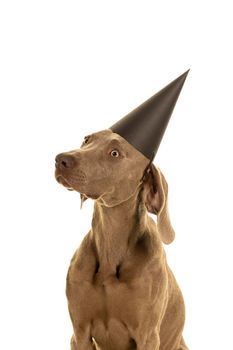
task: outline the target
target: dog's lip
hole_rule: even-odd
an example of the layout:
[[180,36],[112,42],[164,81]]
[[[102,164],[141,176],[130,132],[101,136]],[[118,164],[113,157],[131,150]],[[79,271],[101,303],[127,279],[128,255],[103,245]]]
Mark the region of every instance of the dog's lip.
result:
[[73,188],[64,177],[60,174],[58,174],[57,176],[56,174],[56,179],[58,182],[59,183],[68,189],[68,190],[72,191],[73,189]]

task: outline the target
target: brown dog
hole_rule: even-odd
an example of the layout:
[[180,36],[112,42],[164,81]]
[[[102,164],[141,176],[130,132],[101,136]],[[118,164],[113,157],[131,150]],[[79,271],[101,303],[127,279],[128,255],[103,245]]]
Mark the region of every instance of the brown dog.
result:
[[[56,180],[69,189],[80,191],[82,203],[87,198],[95,199],[92,227],[72,259],[67,278],[67,294],[69,309],[74,331],[71,343],[71,350],[87,350],[91,349],[112,350],[183,350],[188,349],[182,337],[185,315],[183,297],[175,279],[167,264],[162,242],[169,244],[174,240],[174,232],[170,223],[167,208],[167,184],[161,172],[141,153],[119,135],[108,129],[86,137],[80,149],[60,154],[56,158]],[[148,211],[157,215],[157,225],[146,212]]]

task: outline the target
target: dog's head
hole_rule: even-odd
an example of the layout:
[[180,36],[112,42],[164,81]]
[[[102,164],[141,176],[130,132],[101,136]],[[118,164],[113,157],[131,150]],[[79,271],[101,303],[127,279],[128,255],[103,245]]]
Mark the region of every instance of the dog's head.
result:
[[68,152],[59,154],[56,158],[56,170],[55,175],[58,182],[71,190],[75,190],[81,193],[85,198],[102,199],[106,205],[113,206],[130,197],[139,184],[143,174],[143,172],[149,161],[145,157],[123,138],[109,129],[89,135],[85,137],[80,149],[75,150]]
[[[128,199],[135,194],[141,189],[144,202],[148,211],[158,215],[158,227],[161,232],[162,240],[166,243],[170,243],[174,237],[174,232],[171,227],[167,209],[167,184],[161,172],[140,152],[119,135],[108,129],[90,135],[85,137],[80,149],[75,150],[57,155],[55,176],[58,182],[70,190],[74,190],[80,193],[82,202],[87,198],[91,198],[99,201],[105,205],[111,207],[115,206]],[[162,233],[165,227],[166,234]]]

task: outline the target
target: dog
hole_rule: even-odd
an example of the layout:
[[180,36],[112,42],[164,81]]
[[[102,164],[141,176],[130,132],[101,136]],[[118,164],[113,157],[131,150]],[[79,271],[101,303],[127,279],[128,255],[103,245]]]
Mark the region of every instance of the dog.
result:
[[[82,205],[87,198],[95,199],[92,227],[75,253],[71,261],[67,276],[66,292],[70,316],[74,331],[71,341],[71,350],[128,350],[132,349],[145,350],[188,350],[182,335],[185,319],[185,309],[183,297],[173,274],[167,264],[163,243],[168,244],[174,240],[175,234],[170,222],[167,205],[168,186],[162,172],[140,152],[118,134],[106,129],[85,137],[80,149],[75,150],[57,155],[55,175],[57,181],[68,189],[80,192]],[[152,218],[148,212],[157,215],[157,223]]]

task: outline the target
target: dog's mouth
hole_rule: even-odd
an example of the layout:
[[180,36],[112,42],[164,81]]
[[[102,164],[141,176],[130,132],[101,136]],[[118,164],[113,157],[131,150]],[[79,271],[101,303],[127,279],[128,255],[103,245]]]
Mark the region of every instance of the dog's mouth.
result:
[[55,175],[57,182],[65,187],[70,191],[73,191],[74,189],[66,179],[60,174],[59,175]]
[[61,171],[58,169],[56,169],[55,173],[55,177],[58,182],[59,183],[69,190],[75,190],[79,192],[82,192],[86,186],[87,182],[87,180],[86,176],[84,172],[80,170],[74,174],[72,172],[70,173],[65,172]]

